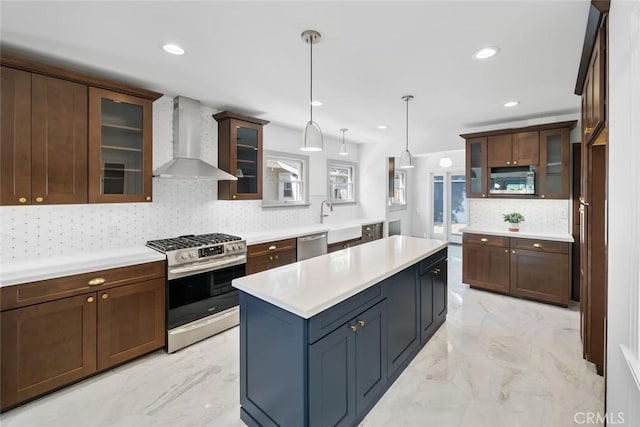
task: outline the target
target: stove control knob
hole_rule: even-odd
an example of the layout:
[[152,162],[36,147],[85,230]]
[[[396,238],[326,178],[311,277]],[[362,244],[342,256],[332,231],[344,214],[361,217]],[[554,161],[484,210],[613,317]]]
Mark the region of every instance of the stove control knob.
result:
[[193,252],[191,252],[188,254],[189,258],[195,258],[195,253]]
[[180,259],[185,260],[189,257],[188,256],[186,253],[181,253],[179,256]]

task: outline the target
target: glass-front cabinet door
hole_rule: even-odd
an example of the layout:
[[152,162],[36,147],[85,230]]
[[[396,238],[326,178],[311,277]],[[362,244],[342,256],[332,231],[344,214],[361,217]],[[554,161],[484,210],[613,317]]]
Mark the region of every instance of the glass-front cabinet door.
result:
[[152,101],[92,87],[89,94],[89,202],[131,202],[152,201],[152,167],[151,163],[152,139]]
[[488,182],[487,175],[487,138],[482,138],[468,139],[466,142],[466,197],[471,198],[487,198],[487,186]]
[[551,199],[569,199],[569,128],[562,129],[546,130],[540,132],[540,162],[538,172],[538,194],[540,198]]

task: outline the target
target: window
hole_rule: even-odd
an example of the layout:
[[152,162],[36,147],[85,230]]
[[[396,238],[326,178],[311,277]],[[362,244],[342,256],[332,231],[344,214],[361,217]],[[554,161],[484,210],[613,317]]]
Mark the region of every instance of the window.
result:
[[262,207],[308,205],[308,156],[264,150],[264,166],[263,170],[264,178],[263,198]]
[[356,187],[355,183],[356,169],[356,164],[349,162],[343,162],[332,160],[328,160],[328,198],[333,203],[356,203]]
[[407,199],[407,189],[406,187],[407,175],[406,171],[399,171],[394,171],[393,188],[393,193],[390,197],[390,207],[397,209],[406,209]]

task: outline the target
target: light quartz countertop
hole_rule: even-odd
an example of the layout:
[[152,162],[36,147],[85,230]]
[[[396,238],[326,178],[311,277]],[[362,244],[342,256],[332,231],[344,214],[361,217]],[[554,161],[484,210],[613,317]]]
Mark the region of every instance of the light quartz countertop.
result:
[[396,235],[346,249],[280,267],[232,280],[234,286],[240,290],[304,318],[309,318],[341,302],[446,247],[448,243],[444,241]]
[[384,222],[384,220],[378,219],[370,219],[364,218],[362,219],[355,219],[342,221],[334,223],[329,222],[321,224],[316,224],[304,226],[280,228],[265,231],[250,233],[241,233],[243,232],[233,233],[246,240],[247,245],[251,245],[269,242],[277,240],[293,238],[318,233],[326,232],[333,230],[356,226],[361,226]]
[[567,233],[552,233],[541,231],[523,231],[513,232],[506,230],[465,227],[460,230],[464,233],[493,235],[497,236],[514,237],[546,240],[566,242],[572,243],[574,240],[571,234]]
[[165,260],[165,255],[152,249],[142,246],[75,254],[8,263],[0,265],[0,287],[14,285],[95,271]]

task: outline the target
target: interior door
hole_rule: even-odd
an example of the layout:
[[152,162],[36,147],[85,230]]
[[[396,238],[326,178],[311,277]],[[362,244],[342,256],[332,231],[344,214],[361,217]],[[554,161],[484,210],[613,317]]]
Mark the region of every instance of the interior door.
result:
[[432,211],[431,238],[462,244],[462,232],[459,230],[467,225],[467,214],[466,181],[464,171],[459,170],[449,172],[432,174]]

